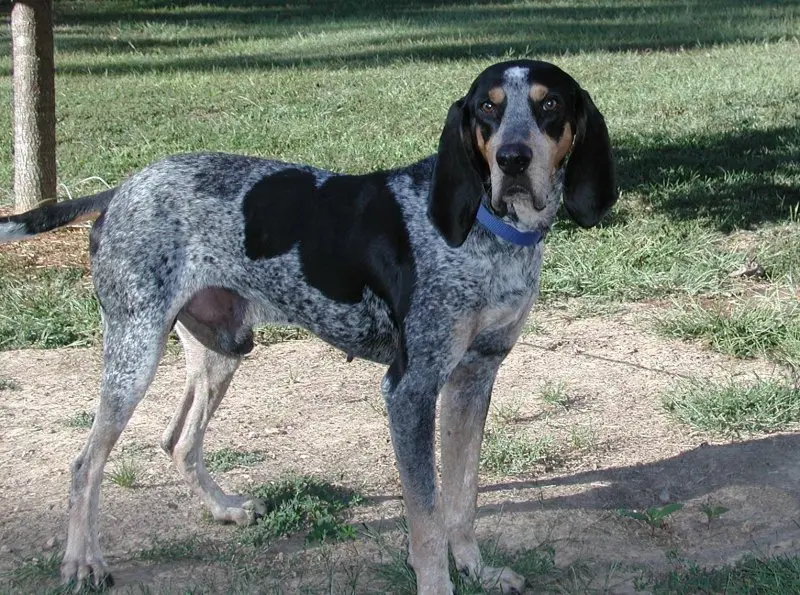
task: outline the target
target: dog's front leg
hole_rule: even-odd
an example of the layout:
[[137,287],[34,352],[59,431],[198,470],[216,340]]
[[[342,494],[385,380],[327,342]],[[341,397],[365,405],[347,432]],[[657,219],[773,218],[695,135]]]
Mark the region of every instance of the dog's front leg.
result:
[[435,595],[452,595],[452,587],[448,575],[447,543],[439,494],[437,489],[434,442],[435,432],[435,414],[438,380],[436,375],[427,373],[417,374],[408,370],[399,377],[390,369],[382,385],[388,411],[393,445],[403,490],[404,501],[409,527],[409,563],[416,573],[418,594]]
[[469,351],[455,369],[443,389],[441,407],[442,497],[446,528],[449,544],[458,570],[489,589],[498,588],[504,593],[522,593],[525,586],[525,579],[508,568],[495,568],[483,565],[475,534],[474,527],[478,488],[478,472],[481,443],[493,385],[499,367],[507,352],[506,348],[495,351],[494,345],[491,351]]

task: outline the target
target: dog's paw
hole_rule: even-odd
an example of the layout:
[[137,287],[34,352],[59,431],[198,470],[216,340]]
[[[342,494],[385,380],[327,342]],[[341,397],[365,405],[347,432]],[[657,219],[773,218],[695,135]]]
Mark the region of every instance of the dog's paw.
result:
[[250,498],[241,503],[241,508],[247,511],[251,515],[253,516],[253,523],[259,517],[263,516],[267,513],[267,508],[265,503],[262,499]]
[[100,590],[114,586],[114,580],[102,559],[96,558],[88,560],[70,560],[66,559],[62,562],[61,569],[61,573],[62,581],[65,586],[70,587],[76,593],[84,592],[87,589],[96,590]]
[[227,495],[222,505],[214,508],[211,512],[214,519],[219,522],[226,523],[235,523],[240,526],[246,526],[254,524],[259,517],[263,516],[266,512],[266,505],[262,500],[243,496],[231,495]]
[[525,588],[526,582],[524,577],[506,567],[499,568],[487,567],[483,567],[481,574],[481,583],[488,588],[499,588],[504,595],[520,595],[525,592]]

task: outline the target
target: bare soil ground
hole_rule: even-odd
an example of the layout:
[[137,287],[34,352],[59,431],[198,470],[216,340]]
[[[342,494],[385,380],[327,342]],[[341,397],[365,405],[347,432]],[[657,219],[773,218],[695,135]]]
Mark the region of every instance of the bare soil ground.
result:
[[[91,227],[89,223],[78,223],[38,237],[32,238],[24,242],[19,242],[0,245],[0,255],[8,255],[21,268],[40,268],[52,266],[59,267],[76,267],[89,271],[89,259],[88,244],[89,232]],[[0,208],[0,216],[12,215],[11,208]]]
[[[659,401],[664,390],[682,377],[727,378],[767,377],[775,372],[769,364],[730,359],[694,345],[654,337],[647,327],[655,306],[637,305],[611,315],[575,319],[568,309],[535,313],[536,332],[524,336],[502,367],[495,390],[490,425],[506,424],[526,436],[551,436],[564,455],[553,465],[516,476],[502,477],[484,474],[479,502],[479,536],[506,550],[531,549],[545,542],[555,548],[557,566],[573,570],[574,591],[629,592],[642,569],[666,570],[675,554],[705,565],[729,563],[746,554],[797,553],[800,536],[800,468],[797,464],[800,438],[791,433],[732,441],[718,440],[686,430],[665,415]],[[354,511],[355,519],[399,547],[402,539],[396,525],[402,514],[399,485],[379,391],[382,367],[361,361],[346,363],[345,355],[314,339],[259,347],[245,360],[207,434],[206,449],[262,450],[267,456],[263,463],[217,475],[224,489],[240,492],[291,471],[320,476],[361,491],[369,501]],[[101,363],[98,349],[0,352],[0,374],[19,386],[0,395],[0,571],[12,569],[26,559],[46,556],[64,546],[68,466],[89,431],[64,425],[75,412],[94,410]],[[211,524],[157,443],[181,395],[184,365],[180,355],[168,353],[149,392],[112,455],[110,468],[124,457],[135,457],[144,473],[134,490],[104,482],[101,510],[101,542],[122,589],[144,585],[169,592],[185,592],[191,585],[227,584],[225,564],[186,562],[134,562],[135,553],[154,543],[197,536],[222,544],[235,540],[236,528]],[[282,541],[263,552],[275,587],[285,592],[330,590],[331,575],[348,576],[358,592],[391,592],[393,586],[375,582],[370,570],[386,553],[370,538],[333,547],[306,547],[300,539]],[[669,529],[655,531],[613,512],[620,508],[642,508],[666,502],[682,502],[686,506],[669,519]],[[539,393],[546,382],[563,382],[571,403],[565,408],[544,403]],[[709,526],[699,507],[709,501],[731,509]]]

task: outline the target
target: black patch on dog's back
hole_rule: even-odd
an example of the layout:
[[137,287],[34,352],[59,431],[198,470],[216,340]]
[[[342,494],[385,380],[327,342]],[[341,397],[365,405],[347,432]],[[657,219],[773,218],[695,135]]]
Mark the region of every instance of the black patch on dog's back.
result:
[[399,329],[408,310],[415,279],[414,259],[401,209],[386,184],[386,174],[381,172],[361,176],[339,175],[331,177],[318,187],[313,173],[296,169],[287,169],[263,178],[250,189],[244,198],[243,209],[245,220],[245,253],[251,259],[271,258],[286,253],[298,244],[301,265],[308,284],[320,290],[327,298],[344,303],[361,302],[365,286],[388,304]]

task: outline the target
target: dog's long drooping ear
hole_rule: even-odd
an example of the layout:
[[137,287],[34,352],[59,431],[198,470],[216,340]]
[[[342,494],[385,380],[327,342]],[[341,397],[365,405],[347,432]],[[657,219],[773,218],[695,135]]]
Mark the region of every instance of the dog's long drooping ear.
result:
[[597,224],[617,200],[617,190],[615,180],[613,159],[608,131],[603,117],[586,91],[581,90],[578,99],[578,111],[576,139],[567,167],[564,189],[564,204],[567,211],[576,223],[583,227],[590,227]]
[[481,174],[471,139],[469,117],[464,97],[454,103],[449,109],[447,119],[440,139],[429,199],[428,214],[432,222],[451,247],[458,247],[464,242],[474,223],[483,190]]

